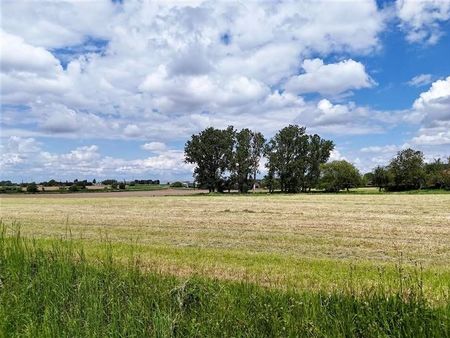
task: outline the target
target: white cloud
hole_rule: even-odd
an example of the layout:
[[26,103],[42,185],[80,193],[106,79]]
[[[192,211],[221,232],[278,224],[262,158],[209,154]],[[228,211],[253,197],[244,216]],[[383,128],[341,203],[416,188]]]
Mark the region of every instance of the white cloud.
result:
[[432,83],[433,81],[433,76],[430,74],[421,74],[414,77],[409,81],[408,80],[408,85],[418,87],[424,86]]
[[147,150],[153,152],[163,151],[167,149],[167,147],[165,143],[159,142],[148,142],[150,143],[146,143],[141,146],[142,149]]
[[413,102],[413,117],[416,116],[421,117],[427,121],[446,121],[450,120],[450,76],[445,79],[436,81],[435,81],[429,90],[420,94],[420,97]]
[[336,161],[346,160],[347,162],[347,158],[341,154],[341,152],[337,149],[333,149],[330,154],[329,162]]
[[364,153],[394,153],[400,150],[403,147],[396,145],[386,145],[384,146],[376,146],[362,147],[360,151]]
[[409,42],[425,42],[431,44],[436,44],[440,37],[444,34],[440,27],[441,23],[450,19],[450,2],[446,0],[399,0],[396,2],[397,14],[401,22],[401,27],[406,31],[406,37]]
[[302,66],[304,73],[290,78],[286,84],[286,88],[289,92],[298,93],[306,93],[317,92],[323,95],[337,95],[353,89],[358,89],[372,87],[375,83],[366,72],[364,65],[351,59],[332,64],[324,64],[322,60],[318,59],[308,60],[303,61]]
[[[65,137],[75,137],[93,135],[98,138],[152,138],[185,137],[199,129],[196,121],[217,121],[228,115],[232,120],[253,121],[262,114],[267,116],[296,109],[291,101],[284,100],[285,107],[274,108],[272,100],[277,94],[273,87],[296,73],[299,61],[313,53],[327,54],[340,51],[359,54],[369,53],[379,47],[378,35],[384,27],[384,16],[377,8],[375,1],[322,3],[314,1],[306,3],[283,2],[279,3],[257,2],[236,3],[207,1],[191,3],[183,2],[142,2],[126,1],[122,4],[114,4],[107,0],[91,2],[68,1],[62,2],[47,2],[38,6],[30,2],[8,2],[4,4],[2,28],[13,43],[5,45],[11,57],[22,51],[17,59],[7,56],[8,70],[2,66],[2,103],[33,107],[34,132],[52,136],[58,133]],[[70,60],[67,56],[61,57],[59,53],[72,45],[83,52],[76,54],[64,69],[57,58]],[[91,46],[99,38],[107,41],[101,54],[90,48],[83,49],[83,42]],[[54,105],[67,108],[50,113],[46,108]],[[293,122],[294,114],[290,112],[284,120]],[[350,89],[364,84],[354,82]],[[220,37],[228,36],[226,44]],[[362,25],[364,29],[357,30],[353,28]],[[102,128],[91,128],[92,123]],[[247,111],[252,111],[254,115],[249,117]]]
[[405,117],[408,122],[420,124],[421,126],[416,136],[412,138],[412,143],[419,145],[440,145],[449,144],[450,138],[449,129],[450,131],[450,76],[445,79],[435,81],[427,91],[421,93],[419,97],[414,102],[409,114]]
[[1,146],[0,168],[2,169],[2,175],[10,175],[27,167],[27,174],[32,173],[32,177],[41,177],[45,179],[52,177],[58,179],[96,177],[129,177],[145,175],[161,178],[184,177],[191,176],[193,169],[192,165],[184,163],[184,152],[179,150],[161,149],[156,155],[140,159],[125,159],[106,156],[102,156],[97,145],[82,146],[65,153],[60,154],[48,152],[42,149],[40,144],[33,138],[10,137]]

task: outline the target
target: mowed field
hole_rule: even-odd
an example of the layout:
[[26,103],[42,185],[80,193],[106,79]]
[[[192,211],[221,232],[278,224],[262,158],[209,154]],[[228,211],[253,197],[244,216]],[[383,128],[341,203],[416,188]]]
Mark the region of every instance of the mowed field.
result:
[[111,195],[100,198],[97,193],[95,199],[88,195],[63,198],[58,196],[1,198],[1,218],[5,225],[19,225],[22,235],[37,238],[41,241],[68,236],[83,244],[88,253],[99,254],[109,244],[117,258],[125,260],[132,254],[139,256],[141,268],[182,276],[198,275],[229,280],[244,280],[275,288],[314,289],[332,290],[346,287],[349,281],[362,289],[381,282],[388,286],[397,283],[399,273],[421,274],[428,299],[438,301],[448,297],[450,281],[450,194],[405,195],[401,194],[357,195],[331,194],[259,195],[137,196],[127,195],[119,196]]

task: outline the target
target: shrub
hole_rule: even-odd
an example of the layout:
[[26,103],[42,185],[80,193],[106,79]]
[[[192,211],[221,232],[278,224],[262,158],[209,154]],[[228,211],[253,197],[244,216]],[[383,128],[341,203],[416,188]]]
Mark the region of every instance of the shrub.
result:
[[34,183],[29,184],[26,189],[27,189],[27,192],[32,193],[37,193],[39,190],[37,185],[33,182]]
[[178,181],[175,182],[174,181],[171,185],[170,183],[170,187],[176,188],[180,188],[183,187],[183,183]]

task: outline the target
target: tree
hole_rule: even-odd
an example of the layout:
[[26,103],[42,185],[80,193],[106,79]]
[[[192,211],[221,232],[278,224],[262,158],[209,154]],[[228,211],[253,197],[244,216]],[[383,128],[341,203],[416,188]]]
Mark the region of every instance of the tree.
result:
[[320,165],[324,163],[329,159],[331,151],[334,149],[334,145],[332,141],[322,139],[319,135],[316,134],[309,136],[308,157],[307,164],[308,168],[307,169],[306,186],[304,187],[310,190],[318,184],[320,176]]
[[97,183],[96,179],[94,178],[92,182],[94,185]]
[[210,127],[196,135],[192,135],[191,139],[185,144],[185,161],[188,163],[194,163],[196,166],[194,170],[194,177],[199,184],[207,187],[210,192],[219,191],[223,191],[224,173],[232,167],[234,140],[235,129],[231,126],[224,130],[221,130]]
[[392,159],[388,167],[393,177],[393,189],[398,190],[403,190],[418,189],[423,186],[425,182],[424,159],[423,153],[420,151],[416,151],[410,148],[398,152],[396,157]]
[[249,186],[249,178],[253,171],[253,164],[251,156],[251,152],[252,132],[248,129],[243,129],[240,131],[235,133],[235,147],[232,166],[232,181],[235,181],[237,184],[239,192],[244,193],[248,192]]
[[268,179],[279,179],[281,191],[286,192],[294,192],[305,191],[317,185],[320,174],[320,164],[327,161],[334,146],[332,141],[324,140],[317,135],[310,136],[305,133],[306,129],[297,125],[290,125],[281,130],[270,140],[265,149],[265,155],[268,160],[266,166],[268,170]]
[[447,174],[448,169],[450,169],[450,165],[445,163],[439,158],[430,163],[425,164],[424,168],[426,177],[426,187],[440,189],[445,187],[445,177]]
[[238,190],[241,192],[247,192],[250,188],[251,184],[254,184],[256,180],[256,175],[258,171],[259,162],[264,148],[265,140],[261,133],[252,131],[246,128],[240,131],[235,133],[235,147],[233,155],[232,168],[232,181],[236,182],[238,186]]
[[391,176],[388,170],[385,168],[381,166],[377,166],[373,171],[372,182],[373,185],[379,188],[379,191],[383,190],[381,189],[386,189],[391,181]]
[[300,191],[301,187],[304,183],[307,166],[307,162],[306,158],[308,151],[308,135],[305,134],[305,128],[297,125],[290,125],[282,129],[271,139],[267,145],[265,153],[269,160],[268,169],[272,171],[274,175],[278,175],[280,182],[280,187],[282,192],[288,192],[292,193]]
[[37,193],[39,191],[38,187],[35,182],[33,182],[28,185],[27,186],[26,190],[28,191],[26,192],[33,193]]
[[253,180],[252,184],[253,190],[255,190],[256,184],[256,176],[259,171],[259,165],[261,158],[263,155],[266,140],[265,139],[262,133],[253,131],[252,133],[251,148],[251,154],[250,154],[252,165],[253,176]]
[[357,168],[352,164],[344,160],[339,161],[334,161],[322,165],[322,171],[320,183],[321,188],[327,191],[332,192],[337,192],[341,190],[345,189],[349,190],[349,188],[358,187],[361,182],[361,176]]

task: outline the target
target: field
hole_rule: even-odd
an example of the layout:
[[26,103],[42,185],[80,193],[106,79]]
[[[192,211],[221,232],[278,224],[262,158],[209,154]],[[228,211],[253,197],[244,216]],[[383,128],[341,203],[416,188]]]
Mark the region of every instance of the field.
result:
[[298,296],[300,301],[321,303],[321,294],[355,297],[359,301],[374,301],[373,295],[368,295],[367,290],[382,290],[385,297],[405,292],[401,283],[415,283],[420,286],[420,292],[430,309],[442,309],[448,327],[450,272],[450,194],[344,194],[256,195],[162,196],[147,197],[128,195],[110,195],[103,198],[90,197],[98,194],[61,198],[48,196],[1,198],[2,221],[11,235],[19,224],[21,236],[35,238],[37,245],[51,250],[55,238],[70,238],[74,248],[81,248],[89,261],[99,261],[111,255],[117,264],[127,266],[131,255],[138,258],[139,271],[151,274],[152,278],[165,278],[174,284],[173,278],[181,283],[194,275],[201,290],[223,284],[225,291],[254,286],[255,302],[280,297],[286,297],[290,293],[306,292],[311,296]]

